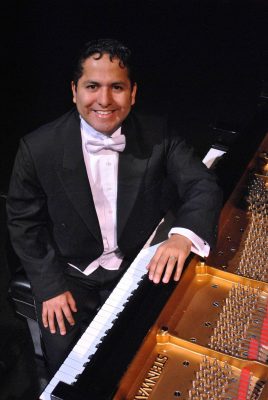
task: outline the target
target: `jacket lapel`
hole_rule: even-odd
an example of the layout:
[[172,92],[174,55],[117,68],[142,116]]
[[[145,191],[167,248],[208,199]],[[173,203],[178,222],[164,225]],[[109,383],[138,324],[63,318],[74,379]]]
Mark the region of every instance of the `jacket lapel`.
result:
[[101,233],[88,178],[83,158],[80,125],[80,120],[78,114],[74,113],[64,126],[60,127],[59,137],[61,137],[62,141],[61,145],[63,149],[62,162],[58,169],[58,173],[68,196],[73,206],[90,231],[98,241],[102,241]]
[[118,242],[133,208],[140,189],[140,187],[148,162],[149,152],[143,140],[142,128],[133,115],[132,115],[122,124],[122,134],[125,134],[126,138],[126,146],[124,151],[119,154],[118,177],[117,209],[117,236]]
[[[66,122],[66,124],[59,126],[59,141],[58,146],[60,155],[57,161],[58,167],[58,174],[66,191],[67,195],[75,209],[96,239],[102,242],[102,238],[99,224],[88,179],[82,151],[79,113],[74,112]],[[130,115],[122,126],[122,132],[126,137],[126,146],[124,151],[119,154],[118,177],[117,210],[117,238],[119,239],[127,222],[135,203],[147,165],[150,151],[147,149],[143,139],[143,134],[142,128],[134,116]]]

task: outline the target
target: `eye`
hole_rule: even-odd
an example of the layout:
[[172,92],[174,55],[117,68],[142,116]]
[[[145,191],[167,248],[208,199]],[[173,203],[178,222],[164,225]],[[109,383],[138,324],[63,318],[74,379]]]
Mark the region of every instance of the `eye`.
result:
[[117,92],[119,92],[123,90],[123,87],[120,85],[117,84],[113,85],[113,90]]
[[98,88],[97,84],[91,83],[92,84],[88,84],[87,83],[86,88],[92,91],[94,91]]

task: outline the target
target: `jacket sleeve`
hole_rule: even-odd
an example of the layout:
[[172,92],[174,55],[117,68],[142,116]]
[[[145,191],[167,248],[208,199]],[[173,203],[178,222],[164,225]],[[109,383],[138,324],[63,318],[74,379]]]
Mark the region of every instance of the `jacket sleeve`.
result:
[[8,227],[12,244],[30,281],[34,295],[38,301],[43,301],[53,297],[67,290],[67,284],[64,277],[62,265],[57,261],[57,255],[56,246],[51,236],[49,227],[50,221],[47,210],[46,201],[46,196],[41,186],[36,173],[33,160],[29,149],[26,142],[22,138],[15,161],[11,178],[7,202]]
[[175,219],[173,223],[173,227],[180,227],[188,229],[192,231],[206,242],[212,247],[215,245],[216,240],[219,214],[222,206],[222,192],[217,182],[217,178],[213,171],[209,170],[194,153],[193,149],[188,146],[188,145],[172,131],[166,137],[167,174],[169,178],[176,186],[181,202],[175,209]]

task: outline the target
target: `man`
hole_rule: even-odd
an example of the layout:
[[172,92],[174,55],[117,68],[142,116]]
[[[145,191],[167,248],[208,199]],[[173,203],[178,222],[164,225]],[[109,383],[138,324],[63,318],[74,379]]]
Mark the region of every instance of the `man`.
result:
[[37,306],[37,312],[51,372],[56,371],[74,343],[93,317],[96,308],[102,304],[170,207],[175,206],[175,221],[169,237],[158,249],[147,267],[149,278],[155,283],[168,282],[174,273],[174,280],[179,280],[185,260],[192,249],[206,256],[215,239],[215,228],[219,211],[221,194],[213,175],[193,154],[178,135],[169,128],[164,118],[137,115],[131,109],[135,102],[137,87],[130,66],[130,52],[122,43],[109,39],[88,42],[78,62],[72,85],[73,100],[77,107],[55,121],[40,128],[22,139],[15,163],[8,198],[9,229],[14,247],[30,279]]

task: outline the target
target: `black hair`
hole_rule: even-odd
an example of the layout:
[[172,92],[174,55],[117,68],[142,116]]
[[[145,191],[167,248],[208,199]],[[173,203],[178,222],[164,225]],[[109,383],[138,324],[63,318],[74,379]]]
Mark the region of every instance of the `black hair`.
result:
[[99,59],[105,54],[109,54],[111,62],[115,58],[119,58],[119,65],[123,68],[127,68],[128,76],[133,87],[135,81],[133,77],[133,69],[130,61],[131,57],[131,53],[130,49],[116,39],[108,39],[100,39],[92,40],[86,43],[81,51],[76,64],[73,75],[73,81],[76,88],[79,79],[83,73],[83,65],[86,59],[93,55],[95,59]]

